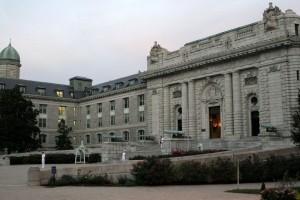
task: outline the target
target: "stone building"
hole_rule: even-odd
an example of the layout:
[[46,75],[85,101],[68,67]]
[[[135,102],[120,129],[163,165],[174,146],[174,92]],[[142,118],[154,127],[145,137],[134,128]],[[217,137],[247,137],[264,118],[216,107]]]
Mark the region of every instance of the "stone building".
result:
[[291,123],[291,114],[297,103],[298,88],[300,88],[300,42],[299,31],[300,17],[291,10],[283,12],[277,7],[271,4],[264,12],[261,21],[250,24],[187,43],[178,50],[170,52],[155,42],[147,58],[148,64],[146,71],[109,82],[93,85],[91,79],[80,77],[74,77],[70,79],[70,85],[65,85],[24,80],[19,79],[20,60],[19,53],[10,45],[0,53],[0,89],[18,86],[27,98],[31,99],[40,111],[39,123],[42,133],[41,137],[44,147],[53,147],[57,128],[57,122],[62,118],[74,129],[73,142],[79,144],[82,139],[89,147],[101,147],[102,142],[110,140],[112,135],[118,136],[129,142],[139,142],[144,140],[146,136],[152,136],[157,140],[164,130],[182,131],[197,142],[220,138],[226,140],[232,141],[259,136],[262,138],[275,137],[283,139],[290,137]]

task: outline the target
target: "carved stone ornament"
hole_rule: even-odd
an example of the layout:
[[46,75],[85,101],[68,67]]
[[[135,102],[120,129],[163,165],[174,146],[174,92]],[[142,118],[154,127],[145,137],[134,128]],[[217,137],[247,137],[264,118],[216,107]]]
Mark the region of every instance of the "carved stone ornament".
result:
[[232,42],[230,38],[227,38],[226,42],[225,40],[225,46],[227,49],[231,47],[232,46]]
[[189,55],[188,51],[184,51],[184,54],[183,52],[182,57],[183,61],[187,61],[187,60],[189,56]]
[[245,78],[245,85],[253,85],[257,84],[257,77],[255,76],[256,77],[251,77]]
[[173,98],[181,98],[182,94],[178,87],[175,87],[173,93]]
[[153,90],[152,91],[152,95],[157,95],[158,93],[159,92],[155,89]]
[[279,68],[281,67],[279,67],[275,65],[274,66],[270,66],[269,68],[269,72],[275,72],[281,69]]
[[150,60],[151,64],[157,63],[159,60],[158,54],[161,52],[161,48],[159,44],[157,44],[156,40],[154,44],[155,45],[151,48],[150,55]]
[[281,14],[281,11],[277,6],[273,7],[271,2],[270,4],[269,2],[269,8],[264,11],[263,16],[263,20],[265,25],[265,29],[266,31],[270,31],[276,29],[278,25],[277,26],[277,22],[276,17]]

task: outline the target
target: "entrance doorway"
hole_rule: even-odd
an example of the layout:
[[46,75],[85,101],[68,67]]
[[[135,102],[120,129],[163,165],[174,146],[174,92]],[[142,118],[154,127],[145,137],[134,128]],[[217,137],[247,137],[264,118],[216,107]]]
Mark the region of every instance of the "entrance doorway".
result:
[[215,106],[217,107],[210,107],[209,110],[209,117],[210,135],[210,139],[219,138],[221,138],[221,127],[220,110],[220,106]]
[[251,124],[252,132],[252,136],[258,136],[259,132],[260,134],[259,123],[259,112],[257,111],[252,111],[251,114]]

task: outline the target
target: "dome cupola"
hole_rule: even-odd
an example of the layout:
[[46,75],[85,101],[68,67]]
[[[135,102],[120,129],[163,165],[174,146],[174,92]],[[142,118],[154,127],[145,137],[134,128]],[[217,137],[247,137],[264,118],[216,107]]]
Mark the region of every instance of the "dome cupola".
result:
[[1,61],[6,60],[15,61],[20,62],[20,57],[18,52],[11,46],[11,41],[8,46],[9,47],[7,47],[1,51],[0,55],[0,59]]

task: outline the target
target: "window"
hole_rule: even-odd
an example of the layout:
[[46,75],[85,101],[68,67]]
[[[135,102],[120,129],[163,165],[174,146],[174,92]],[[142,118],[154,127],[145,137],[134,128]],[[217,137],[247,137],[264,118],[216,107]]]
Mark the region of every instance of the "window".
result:
[[97,141],[98,143],[102,143],[103,140],[102,135],[103,134],[97,134]]
[[90,113],[90,106],[88,106],[90,105],[86,106],[86,114],[89,115]]
[[98,103],[98,112],[101,113],[102,113],[102,103]]
[[144,122],[144,111],[140,111],[139,114],[139,122]]
[[74,97],[74,92],[72,91],[70,91],[70,95],[73,99]]
[[300,80],[299,74],[299,70],[297,70],[297,80]]
[[98,127],[102,127],[102,117],[99,117],[98,120]]
[[86,127],[89,128],[90,128],[90,119],[87,119],[86,122]]
[[61,90],[57,90],[56,92],[56,96],[59,97],[63,97],[64,96],[64,92]]
[[59,111],[59,115],[66,115],[66,107],[64,106],[59,106],[58,111]]
[[40,137],[41,144],[42,142],[43,144],[47,142],[47,135],[46,134],[41,134]]
[[42,88],[38,88],[37,91],[38,95],[45,96],[46,92],[46,89]]
[[139,106],[144,106],[144,95],[140,95],[138,96],[139,98]]
[[76,120],[74,120],[73,122],[74,128],[76,125]]
[[91,141],[90,140],[90,135],[86,135],[85,138],[86,138],[86,142],[88,145]]
[[42,114],[40,113],[44,114],[47,114],[47,105],[43,104],[40,104],[39,107],[39,113]]
[[125,114],[124,115],[125,124],[129,123],[129,113],[127,113]]
[[92,95],[95,95],[96,94],[98,90],[97,89],[93,89],[92,91]]
[[129,86],[134,85],[136,83],[136,79],[131,79],[133,80],[129,80]]
[[113,111],[115,110],[115,101],[110,101],[110,110]]
[[124,103],[124,108],[129,108],[129,98],[128,97],[123,99]]
[[22,93],[26,93],[26,87],[24,86],[19,86],[19,91]]
[[123,139],[125,141],[129,141],[129,132],[128,131],[124,131],[123,134],[122,140]]
[[44,128],[46,128],[46,118],[39,118],[39,127]]
[[77,110],[76,106],[75,108],[74,106],[73,111],[74,116],[76,116]]
[[115,116],[113,115],[114,116],[110,116],[110,125],[115,125]]
[[118,89],[122,87],[123,83],[121,81],[120,83],[116,83],[116,89]]
[[145,140],[145,135],[144,130],[139,130],[138,132],[138,136],[139,140]]
[[299,24],[295,24],[295,35],[298,36],[299,36]]
[[103,92],[104,92],[108,91],[109,87],[110,86],[104,86],[103,88]]
[[5,89],[5,84],[0,84],[0,91]]

